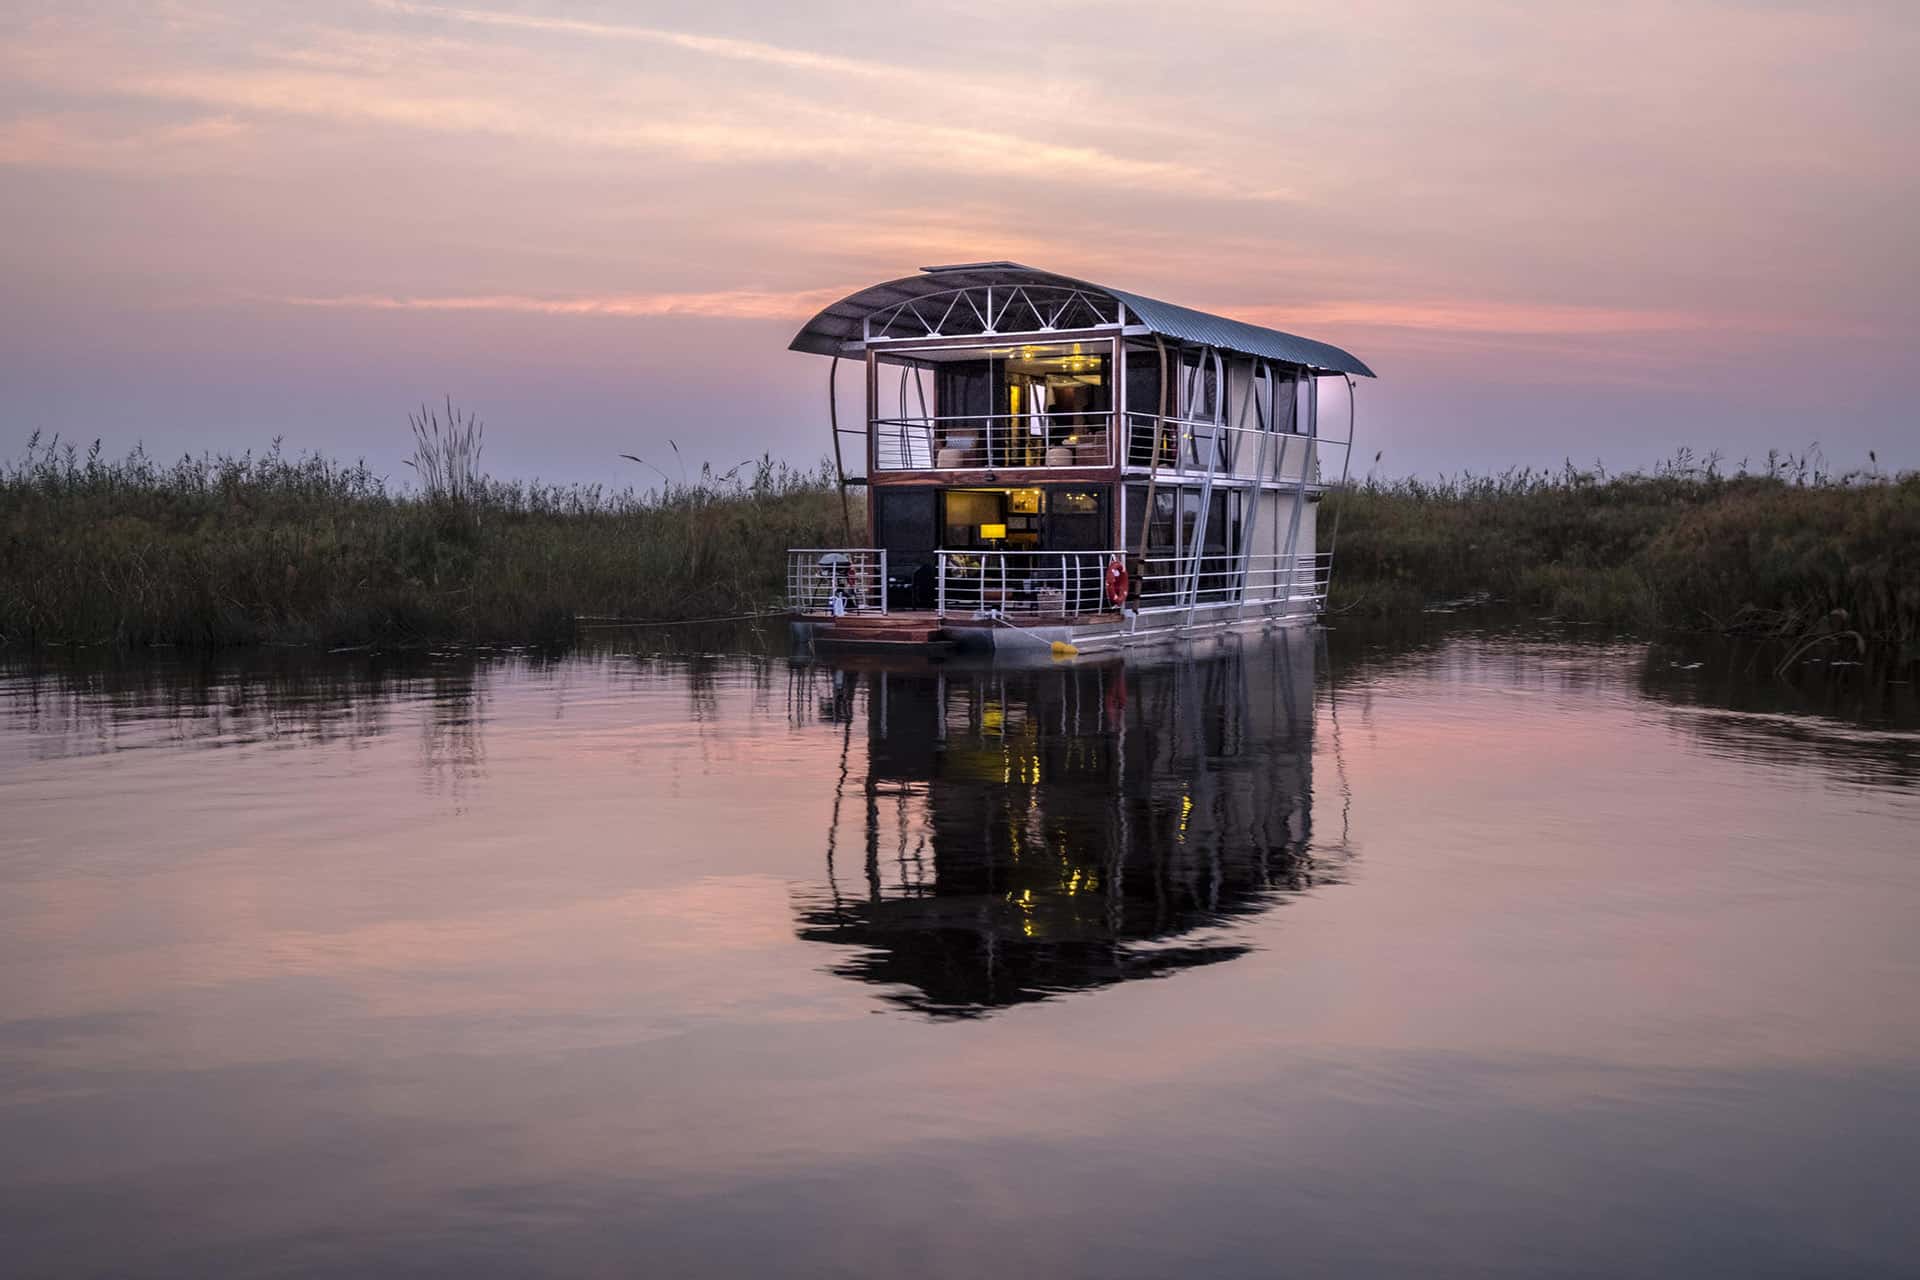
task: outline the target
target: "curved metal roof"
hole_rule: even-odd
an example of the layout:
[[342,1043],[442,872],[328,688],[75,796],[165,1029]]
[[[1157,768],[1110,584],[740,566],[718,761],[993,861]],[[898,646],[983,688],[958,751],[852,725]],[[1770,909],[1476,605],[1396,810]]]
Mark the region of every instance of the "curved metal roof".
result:
[[846,342],[860,340],[866,316],[901,303],[974,286],[1021,284],[1072,288],[1104,294],[1121,302],[1138,323],[1167,338],[1326,371],[1374,377],[1373,372],[1355,356],[1335,346],[1082,280],[1009,262],[986,262],[923,268],[921,274],[877,284],[840,300],[815,315],[790,343],[791,350],[830,355],[838,353]]

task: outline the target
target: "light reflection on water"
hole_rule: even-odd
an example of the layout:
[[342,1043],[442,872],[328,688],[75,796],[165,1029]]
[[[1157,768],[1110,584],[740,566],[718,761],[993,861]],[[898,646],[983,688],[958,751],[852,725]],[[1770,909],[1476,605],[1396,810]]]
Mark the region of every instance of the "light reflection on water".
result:
[[1313,636],[1283,635],[1251,648],[1232,647],[1195,662],[1149,665],[1110,659],[1054,669],[798,669],[798,704],[842,725],[842,768],[827,837],[825,884],[796,889],[803,938],[857,949],[832,971],[891,988],[889,1000],[937,1016],[976,1016],[1000,1007],[1236,958],[1250,945],[1218,928],[1311,887],[1336,882],[1347,853],[1340,838],[1312,840]]
[[1298,634],[1172,658],[1014,667],[821,666],[768,657],[516,654],[5,668],[0,682],[0,1237],[20,1274],[387,1272],[753,1274],[1617,1274],[1623,1271],[1907,1274],[1917,1245],[1903,1193],[1919,1171],[1919,736],[1903,687],[1764,679],[1741,659],[1558,634],[1452,631],[1399,640]]

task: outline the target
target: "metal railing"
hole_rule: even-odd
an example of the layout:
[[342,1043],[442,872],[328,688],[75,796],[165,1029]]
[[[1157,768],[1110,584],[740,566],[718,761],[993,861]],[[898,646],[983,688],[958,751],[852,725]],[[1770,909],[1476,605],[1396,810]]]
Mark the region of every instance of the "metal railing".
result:
[[976,616],[993,613],[1032,618],[1066,618],[1118,611],[1105,600],[1105,573],[1116,553],[1109,551],[978,551],[941,551],[937,553],[936,610],[941,616]]
[[800,614],[887,614],[887,552],[883,549],[857,548],[801,548],[787,551],[787,602],[789,611]]
[[1304,478],[1308,485],[1320,484],[1320,452],[1323,445],[1342,446],[1342,442],[1291,432],[1270,432],[1255,427],[1236,427],[1221,423],[1135,413],[1124,414],[1126,425],[1125,465],[1132,468],[1156,468],[1162,475],[1203,475],[1211,468],[1217,477],[1298,483]]
[[[1061,411],[1029,415],[968,415],[874,419],[872,423],[875,468],[880,471],[947,471],[1032,468],[1054,470],[1107,467],[1114,464],[1109,414]],[[1344,446],[1344,442],[1291,432],[1269,432],[1259,428],[1142,413],[1124,413],[1122,462],[1130,468],[1154,468],[1165,474],[1192,476],[1212,471],[1219,477],[1291,483],[1321,484],[1321,450]]]
[[938,615],[969,617],[997,613],[1012,617],[1069,619],[1120,611],[1106,596],[1107,569],[1116,559],[1136,574],[1126,606],[1144,616],[1179,611],[1236,607],[1255,616],[1287,617],[1317,614],[1324,605],[1331,569],[1331,552],[1312,555],[1205,553],[1195,556],[1150,556],[1142,560],[1114,550],[1057,552],[980,550],[938,552],[935,609]]
[[[1184,612],[1218,621],[1220,608],[1238,610],[1233,616],[1295,617],[1317,614],[1324,606],[1331,569],[1331,553],[1304,555],[1205,552],[1196,556],[1150,555],[1143,560],[1121,551],[1014,551],[985,549],[936,551],[933,609],[936,616],[970,618],[997,615],[1028,620],[1071,620],[1121,612],[1107,596],[1107,574],[1115,560],[1127,566],[1133,576],[1126,606],[1150,626],[1171,614]],[[812,548],[788,550],[786,603],[796,615],[888,614],[888,561],[885,549]]]
[[1051,411],[1028,415],[960,415],[874,419],[875,468],[882,471],[1040,468],[1055,469],[1107,467],[1113,464],[1110,443],[1111,415],[1103,412]]
[[1126,431],[1125,464],[1132,467],[1154,467],[1157,444],[1158,467],[1163,470],[1206,470],[1209,444],[1221,454],[1219,470],[1227,470],[1228,428],[1214,422],[1190,420],[1147,413],[1130,412],[1123,415]]
[[1324,606],[1331,570],[1331,552],[1291,556],[1281,553],[1238,555],[1222,552],[1183,557],[1153,555],[1138,563],[1140,579],[1135,604],[1143,614],[1160,610],[1241,606],[1282,617],[1318,612]]

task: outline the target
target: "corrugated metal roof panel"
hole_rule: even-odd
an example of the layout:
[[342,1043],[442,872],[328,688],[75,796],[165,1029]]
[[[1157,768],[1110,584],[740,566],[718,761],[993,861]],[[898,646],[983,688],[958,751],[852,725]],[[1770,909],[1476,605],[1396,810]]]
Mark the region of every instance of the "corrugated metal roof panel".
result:
[[989,262],[924,268],[922,274],[882,283],[848,296],[820,312],[795,336],[790,349],[832,355],[846,343],[861,338],[866,316],[901,302],[966,287],[1014,283],[1063,286],[1104,293],[1120,301],[1138,322],[1163,337],[1315,369],[1373,377],[1373,372],[1355,356],[1332,345],[1086,281],[1008,262]]
[[1164,337],[1308,367],[1369,377],[1375,376],[1365,364],[1351,354],[1335,346],[1280,331],[1109,288],[1145,326]]

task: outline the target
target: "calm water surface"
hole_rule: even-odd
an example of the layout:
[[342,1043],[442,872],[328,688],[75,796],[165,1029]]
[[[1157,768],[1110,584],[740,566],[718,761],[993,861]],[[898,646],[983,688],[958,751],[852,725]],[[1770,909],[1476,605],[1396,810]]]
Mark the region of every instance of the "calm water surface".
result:
[[1761,679],[1743,659],[1556,634],[1459,629],[1398,642],[1304,633],[1148,661],[881,670],[746,656],[657,657],[607,648],[553,662],[518,654],[0,669],[0,1270],[10,1275],[403,1274],[792,1275],[1915,1275],[1920,1253],[1920,740],[1911,687]]

